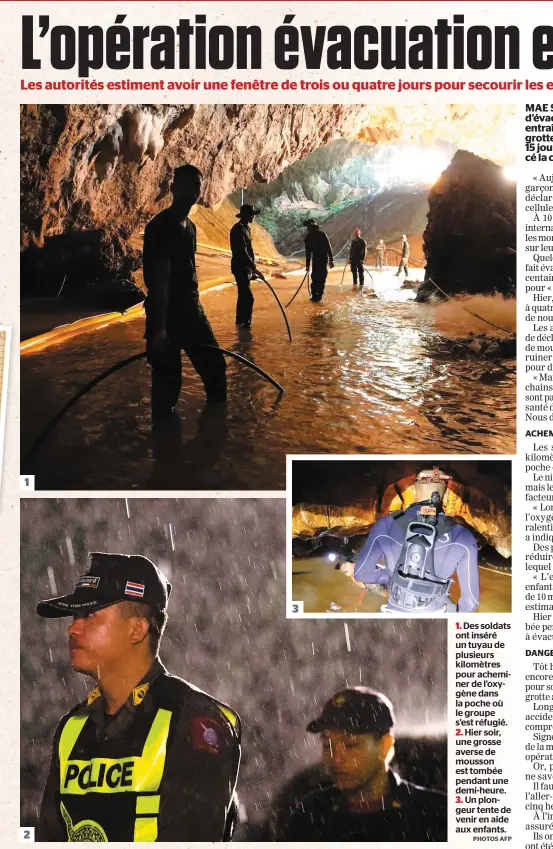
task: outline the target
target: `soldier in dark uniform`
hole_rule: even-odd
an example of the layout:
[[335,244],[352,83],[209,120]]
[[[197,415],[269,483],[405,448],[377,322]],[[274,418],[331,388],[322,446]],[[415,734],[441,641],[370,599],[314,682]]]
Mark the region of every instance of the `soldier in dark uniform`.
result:
[[50,769],[42,801],[36,840],[46,842],[114,842],[219,841],[230,839],[237,812],[234,794],[240,758],[240,720],[233,710],[187,682],[168,673],[156,655],[167,617],[166,608],[172,586],[150,560],[139,555],[92,553],[85,574],[79,578],[74,593],[39,602],[37,614],[48,618],[74,617],[68,629],[70,661],[74,670],[92,677],[98,682],[86,700],[71,709],[61,720],[55,732]]
[[250,225],[254,221],[254,217],[261,212],[249,204],[243,204],[240,208],[238,215],[239,220],[232,228],[230,232],[230,243],[232,254],[231,269],[236,281],[238,292],[236,311],[236,324],[249,329],[251,325],[254,297],[251,291],[251,282],[258,274],[256,267],[251,235]]
[[219,346],[199,301],[198,282],[195,263],[196,241],[196,227],[187,215],[200,197],[202,174],[195,166],[187,164],[175,169],[172,185],[173,204],[153,218],[145,228],[143,257],[144,281],[148,291],[145,307],[146,313],[146,339],[147,359],[152,369],[152,414],[154,418],[170,414],[179,397],[182,376],[181,349],[186,353],[203,382],[208,402],[224,402],[226,398],[226,365],[222,352],[201,346],[210,345]]
[[360,229],[354,228],[353,237],[350,245],[349,258],[350,265],[353,277],[353,286],[357,285],[358,279],[361,287],[364,285],[364,271],[363,264],[366,254],[366,242],[360,235]]
[[408,264],[410,252],[410,248],[409,244],[407,240],[407,236],[404,234],[402,237],[402,251],[398,268],[397,272],[395,276],[399,277],[402,269],[404,270],[405,276],[407,279],[408,273]]
[[277,839],[284,841],[313,842],[339,841],[366,842],[445,841],[447,837],[446,818],[447,813],[446,796],[442,793],[413,785],[403,780],[388,768],[394,754],[394,712],[390,701],[383,695],[363,686],[340,691],[324,705],[322,715],[307,726],[309,732],[321,734],[323,748],[323,760],[332,784],[320,786],[299,800]]
[[306,270],[308,272],[312,263],[311,282],[311,300],[318,303],[323,295],[329,267],[333,269],[334,265],[332,249],[328,237],[319,227],[314,218],[310,218],[304,221],[304,225],[307,229],[307,235],[305,239],[306,263]]

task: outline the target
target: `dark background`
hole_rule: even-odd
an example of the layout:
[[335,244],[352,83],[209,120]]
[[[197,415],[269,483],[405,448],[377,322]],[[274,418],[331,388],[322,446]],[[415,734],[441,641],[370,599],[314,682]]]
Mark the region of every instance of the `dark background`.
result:
[[37,600],[73,590],[76,577],[84,571],[86,553],[92,550],[140,553],[150,557],[173,583],[168,625],[159,654],[169,670],[230,704],[241,716],[243,727],[243,760],[237,785],[243,816],[258,823],[270,814],[272,800],[290,778],[319,760],[319,738],[305,732],[305,725],[337,689],[361,684],[383,690],[396,706],[399,761],[403,777],[445,789],[446,674],[446,622],[429,620],[348,621],[351,652],[347,647],[344,622],[320,620],[286,620],[284,599],[285,499],[26,499],[22,499],[21,582],[21,824],[34,825],[49,764],[53,732],[61,716],[93,688],[92,680],[72,672],[68,660],[66,630],[72,619],[44,620],[34,613]]

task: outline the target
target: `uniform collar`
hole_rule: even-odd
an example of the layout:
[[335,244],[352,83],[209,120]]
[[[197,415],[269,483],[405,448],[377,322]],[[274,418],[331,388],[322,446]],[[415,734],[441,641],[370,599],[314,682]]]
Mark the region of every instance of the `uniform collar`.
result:
[[[129,714],[133,716],[138,708],[146,699],[149,703],[149,689],[154,682],[161,674],[166,673],[166,669],[158,658],[156,657],[147,673],[133,689],[124,703],[114,716],[118,716],[122,714]],[[83,707],[84,711],[89,713],[94,720],[99,720],[102,724],[107,716],[106,703],[100,687],[98,684],[88,695],[86,704]]]

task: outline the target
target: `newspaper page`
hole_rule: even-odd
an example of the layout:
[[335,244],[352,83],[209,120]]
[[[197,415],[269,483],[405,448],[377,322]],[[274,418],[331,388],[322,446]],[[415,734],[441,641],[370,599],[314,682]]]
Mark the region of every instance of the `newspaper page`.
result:
[[[1,2],[3,266],[1,349],[4,360],[0,417],[6,432],[1,497],[7,626],[3,646],[4,719],[0,731],[5,764],[0,828],[2,844],[87,842],[150,843],[374,843],[468,847],[503,843],[528,849],[553,847],[553,245],[553,3],[296,1]],[[7,380],[10,326],[21,343]]]

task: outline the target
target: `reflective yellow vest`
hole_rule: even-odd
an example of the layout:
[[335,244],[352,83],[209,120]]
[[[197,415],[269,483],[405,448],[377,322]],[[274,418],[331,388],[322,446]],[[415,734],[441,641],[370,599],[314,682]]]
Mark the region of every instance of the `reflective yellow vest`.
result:
[[[88,713],[70,717],[63,728],[59,742],[60,782],[60,809],[67,828],[68,842],[107,842],[120,841],[153,842],[157,839],[160,802],[159,790],[164,771],[172,711],[159,708],[153,716],[145,714],[138,740],[135,732],[132,739],[108,740],[95,742],[93,749],[96,756],[85,760],[79,758],[79,741],[91,731]],[[90,739],[86,749],[91,750]],[[127,753],[121,757],[124,748]]]

